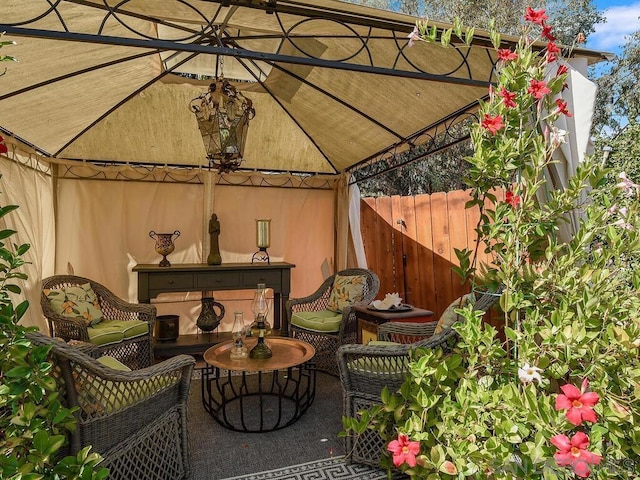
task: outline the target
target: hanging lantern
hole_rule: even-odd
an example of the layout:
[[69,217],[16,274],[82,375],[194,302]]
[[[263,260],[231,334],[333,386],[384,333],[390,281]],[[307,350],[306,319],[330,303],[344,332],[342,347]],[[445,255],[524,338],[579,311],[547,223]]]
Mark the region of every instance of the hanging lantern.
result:
[[249,121],[255,117],[255,111],[250,100],[241,93],[227,80],[219,76],[209,87],[209,91],[192,100],[189,107],[196,117],[207,155],[210,166],[217,168],[220,173],[228,173],[237,169],[243,161],[243,155]]

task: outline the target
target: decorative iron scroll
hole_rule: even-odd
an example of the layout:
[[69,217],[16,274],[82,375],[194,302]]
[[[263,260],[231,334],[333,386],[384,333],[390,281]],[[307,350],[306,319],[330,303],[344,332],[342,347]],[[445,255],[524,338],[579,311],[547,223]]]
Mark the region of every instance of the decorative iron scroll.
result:
[[439,152],[470,138],[469,128],[472,123],[478,120],[477,113],[479,102],[475,102],[434,124],[426,127],[403,142],[394,145],[353,166],[349,171],[354,175],[351,183],[355,183],[372,178],[381,174],[422,159],[432,154]]
[[[491,78],[476,78],[468,60],[475,48],[485,50],[489,62],[494,63],[488,48],[489,40],[478,37],[470,47],[463,44],[454,47],[459,55],[457,64],[444,68],[434,63],[420,66],[409,54],[407,34],[415,27],[413,20],[388,19],[374,13],[366,16],[350,11],[308,6],[287,1],[261,2],[236,0],[201,2],[181,0],[181,15],[190,21],[174,21],[138,8],[134,0],[111,1],[107,0],[43,0],[41,10],[32,18],[12,18],[11,12],[1,19],[0,30],[12,35],[137,47],[166,52],[184,52],[234,57],[250,62],[269,64],[298,64],[476,86],[486,86]],[[265,11],[265,15],[271,13],[276,20],[269,25],[280,30],[266,34],[258,29],[226,27],[233,24],[234,6]],[[323,57],[316,56],[307,46],[311,31],[331,21],[333,34],[320,35],[324,41],[340,42],[340,51],[323,52]],[[76,27],[68,4],[75,4],[90,9],[91,13],[104,11],[102,22],[96,22],[95,31],[88,32]],[[382,41],[396,49],[392,60],[381,62],[371,54],[371,43]],[[114,21],[123,26],[129,34],[125,37],[105,35],[105,25]],[[36,27],[44,18],[56,18],[59,30],[44,30]],[[151,36],[139,27],[141,21],[153,23],[164,28],[152,29],[159,35]],[[265,80],[258,64],[254,63],[252,71],[256,81]],[[249,48],[269,39],[270,48],[261,51]],[[283,54],[285,45],[294,50],[294,54]],[[292,22],[292,16],[301,18]]]

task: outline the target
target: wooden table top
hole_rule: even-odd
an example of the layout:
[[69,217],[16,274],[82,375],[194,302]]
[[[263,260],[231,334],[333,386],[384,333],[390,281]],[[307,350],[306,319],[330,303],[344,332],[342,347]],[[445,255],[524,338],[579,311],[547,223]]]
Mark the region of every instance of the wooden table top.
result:
[[[207,349],[204,354],[204,361],[210,365],[227,370],[240,371],[270,371],[283,369],[303,364],[313,358],[315,351],[313,346],[303,341],[297,339],[286,337],[267,336],[266,341],[273,353],[272,357],[267,359],[254,359],[248,358],[231,360],[230,353],[234,346],[233,340],[221,343]],[[249,352],[257,342],[257,338],[245,338],[245,346]]]
[[368,319],[387,322],[388,321],[392,321],[403,320],[420,317],[433,317],[434,313],[433,311],[413,307],[409,310],[394,311],[390,310],[379,310],[371,309],[366,306],[356,306],[352,308],[356,312],[356,316],[360,318]]

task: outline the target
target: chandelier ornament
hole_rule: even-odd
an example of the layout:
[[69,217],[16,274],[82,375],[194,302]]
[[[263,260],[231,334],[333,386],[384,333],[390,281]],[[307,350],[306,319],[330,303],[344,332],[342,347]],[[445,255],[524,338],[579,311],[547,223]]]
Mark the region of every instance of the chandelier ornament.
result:
[[243,155],[249,121],[255,117],[255,111],[251,100],[247,98],[240,92],[227,80],[220,75],[210,86],[208,91],[190,101],[189,109],[195,114],[206,151],[209,165],[216,168],[219,173],[227,173],[237,170],[243,161]]

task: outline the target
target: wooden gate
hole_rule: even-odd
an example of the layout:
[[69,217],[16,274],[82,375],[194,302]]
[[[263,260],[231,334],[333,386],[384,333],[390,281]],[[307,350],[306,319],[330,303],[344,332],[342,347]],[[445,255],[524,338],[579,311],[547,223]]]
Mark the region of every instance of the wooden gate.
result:
[[[381,283],[379,298],[383,298],[386,293],[398,292],[405,303],[434,311],[437,318],[452,301],[470,290],[450,268],[458,263],[454,249],[474,248],[477,238],[475,229],[479,216],[477,208],[466,209],[465,204],[470,198],[469,190],[427,195],[366,198],[361,200],[361,227],[368,266],[379,275]],[[486,263],[491,259],[483,254],[478,260]],[[498,197],[503,200],[502,192]]]

